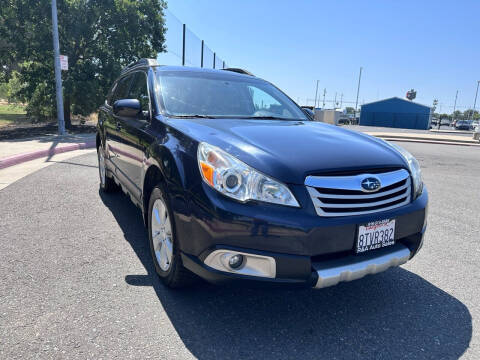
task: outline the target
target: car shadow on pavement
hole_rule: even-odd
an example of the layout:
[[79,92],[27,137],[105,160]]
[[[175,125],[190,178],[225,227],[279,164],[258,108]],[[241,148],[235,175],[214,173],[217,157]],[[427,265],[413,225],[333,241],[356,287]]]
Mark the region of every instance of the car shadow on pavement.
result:
[[167,290],[156,276],[149,250],[147,235],[140,211],[122,194],[101,195],[102,200],[114,216],[131,246],[147,271],[148,275],[127,274],[124,281],[133,286],[150,286],[154,288],[162,306],[186,347],[198,359],[236,358],[254,358],[317,359],[321,358],[354,359],[395,359],[399,358],[418,359],[458,359],[468,347],[472,336],[472,318],[466,306],[457,299],[415,274],[402,268],[396,268],[374,276],[320,290],[273,288],[255,288],[232,286],[214,286],[201,281],[194,287],[182,290]]

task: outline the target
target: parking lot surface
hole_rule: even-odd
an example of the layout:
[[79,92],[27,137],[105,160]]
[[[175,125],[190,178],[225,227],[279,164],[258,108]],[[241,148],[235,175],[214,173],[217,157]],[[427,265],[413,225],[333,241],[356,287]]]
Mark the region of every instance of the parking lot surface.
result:
[[99,192],[96,154],[88,154],[44,168],[0,190],[0,300],[0,359],[33,358],[137,358],[171,358],[312,359],[480,359],[480,246],[480,148],[412,143],[400,143],[419,159],[430,196],[429,223],[424,247],[414,260],[401,267],[356,281],[321,290],[217,287],[200,282],[194,288],[178,291],[168,291],[155,276],[140,212],[123,194],[104,195]]

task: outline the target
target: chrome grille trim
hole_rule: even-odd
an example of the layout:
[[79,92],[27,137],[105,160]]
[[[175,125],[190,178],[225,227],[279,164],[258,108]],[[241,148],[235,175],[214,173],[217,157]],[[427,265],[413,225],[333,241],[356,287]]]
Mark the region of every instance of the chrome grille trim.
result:
[[[373,174],[368,173],[351,176],[308,176],[305,181],[306,186],[318,215],[325,217],[336,217],[368,214],[393,209],[408,204],[411,200],[411,182],[409,174],[407,170],[401,169],[392,172]],[[374,192],[369,192],[362,193],[361,181],[368,177],[375,177],[379,179],[381,183],[381,188]],[[361,192],[358,194],[344,194],[345,191]],[[387,196],[387,199],[376,201],[371,201],[377,198],[383,198]],[[382,192],[382,189],[393,186],[393,188]],[[339,200],[338,203],[326,201],[331,200]],[[367,202],[358,202],[363,199]],[[322,193],[322,191],[328,191],[328,193]],[[347,201],[352,199],[352,203]],[[338,190],[338,194],[334,193]]]
[[[407,182],[402,186],[388,191],[377,193],[366,193],[363,195],[346,195],[326,194],[322,193],[321,196],[322,198],[343,199],[369,199],[386,196],[403,190],[408,188],[410,185],[407,180]],[[308,189],[316,189],[308,187]]]

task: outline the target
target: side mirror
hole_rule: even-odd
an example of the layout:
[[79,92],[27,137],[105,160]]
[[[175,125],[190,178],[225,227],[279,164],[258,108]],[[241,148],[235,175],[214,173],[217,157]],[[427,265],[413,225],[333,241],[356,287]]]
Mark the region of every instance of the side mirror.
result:
[[129,118],[137,117],[141,111],[141,108],[139,100],[135,99],[121,99],[116,101],[115,101],[113,105],[113,113],[118,116],[123,117],[131,117]]

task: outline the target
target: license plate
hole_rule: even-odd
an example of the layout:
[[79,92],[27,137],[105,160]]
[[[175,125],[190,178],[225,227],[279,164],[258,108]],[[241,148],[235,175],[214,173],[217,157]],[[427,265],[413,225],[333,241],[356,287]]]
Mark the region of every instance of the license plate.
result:
[[358,236],[356,246],[356,252],[361,253],[372,250],[384,247],[394,245],[395,220],[387,219],[368,223],[364,225],[359,225]]

